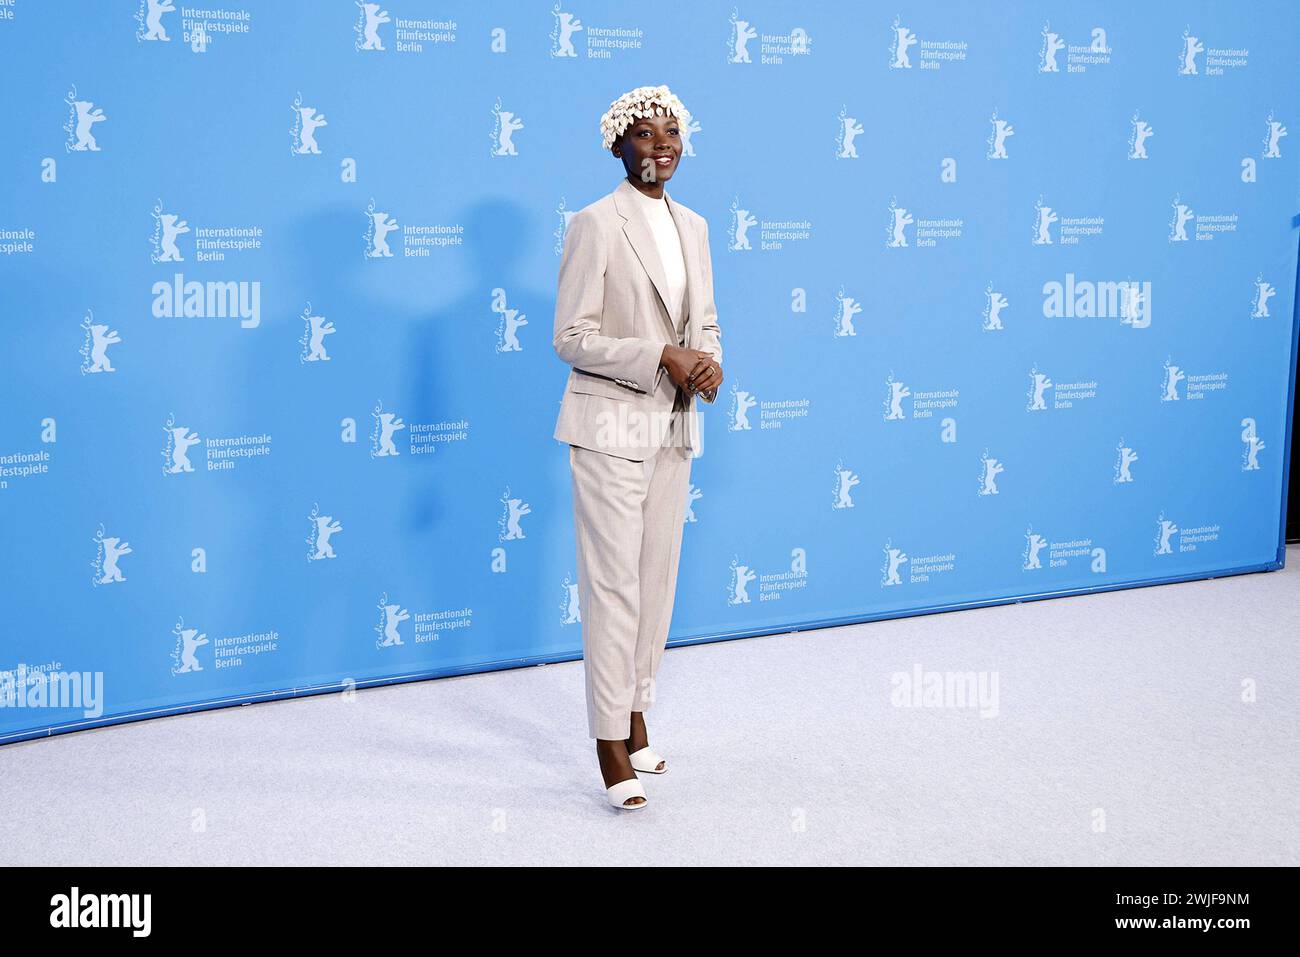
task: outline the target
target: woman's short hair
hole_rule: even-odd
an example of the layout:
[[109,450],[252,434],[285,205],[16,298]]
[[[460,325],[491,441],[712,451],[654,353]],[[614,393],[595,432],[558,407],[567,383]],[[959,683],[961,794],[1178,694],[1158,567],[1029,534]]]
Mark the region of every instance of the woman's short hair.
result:
[[625,93],[612,102],[600,121],[604,150],[608,151],[613,145],[638,118],[653,116],[673,116],[683,123],[689,120],[690,114],[676,95],[671,92],[667,85],[649,85],[636,88]]

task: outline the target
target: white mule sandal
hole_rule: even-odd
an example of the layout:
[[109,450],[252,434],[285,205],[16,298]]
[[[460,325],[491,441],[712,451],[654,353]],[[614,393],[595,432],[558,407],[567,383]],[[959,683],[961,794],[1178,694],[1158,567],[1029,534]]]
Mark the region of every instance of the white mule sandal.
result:
[[[607,788],[608,799],[611,804],[622,809],[637,809],[645,807],[648,802],[643,785],[636,777],[616,783]],[[630,804],[623,803],[634,797],[639,797],[643,799],[640,803]]]
[[[665,773],[667,769],[665,759],[648,746],[628,755],[633,768],[639,772],[660,774]],[[664,769],[658,769],[659,763],[664,763]]]

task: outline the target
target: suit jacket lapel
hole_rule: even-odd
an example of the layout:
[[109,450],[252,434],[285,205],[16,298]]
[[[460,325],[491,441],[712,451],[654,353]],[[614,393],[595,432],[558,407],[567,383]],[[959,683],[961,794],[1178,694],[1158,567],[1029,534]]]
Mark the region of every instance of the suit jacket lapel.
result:
[[[638,199],[628,193],[636,189],[625,177],[614,192],[614,202],[617,210],[624,219],[623,230],[647,273],[664,308],[661,317],[670,342],[677,344],[676,318],[670,314],[667,304],[667,289],[666,278],[656,244],[647,220],[636,205]],[[687,288],[682,307],[690,315],[690,303],[695,296],[693,289],[698,280],[693,227],[669,196],[668,206],[677,228],[682,247],[687,277]],[[687,342],[691,339],[688,329]]]

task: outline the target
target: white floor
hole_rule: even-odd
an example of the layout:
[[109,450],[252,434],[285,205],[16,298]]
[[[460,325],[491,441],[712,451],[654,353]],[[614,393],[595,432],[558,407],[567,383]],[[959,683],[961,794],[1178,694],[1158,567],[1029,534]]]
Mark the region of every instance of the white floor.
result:
[[[967,611],[670,650],[663,661],[661,699],[648,714],[653,743],[671,762],[669,774],[644,777],[651,803],[641,811],[621,812],[606,805],[583,717],[580,662],[466,677],[189,715],[0,747],[0,864],[19,864],[955,864],[1290,865],[1300,864],[1300,552],[1293,546],[1284,571]],[[891,675],[927,671],[996,675],[996,716],[968,707],[899,707],[891,702]],[[1254,682],[1255,701],[1243,701],[1243,682]]]

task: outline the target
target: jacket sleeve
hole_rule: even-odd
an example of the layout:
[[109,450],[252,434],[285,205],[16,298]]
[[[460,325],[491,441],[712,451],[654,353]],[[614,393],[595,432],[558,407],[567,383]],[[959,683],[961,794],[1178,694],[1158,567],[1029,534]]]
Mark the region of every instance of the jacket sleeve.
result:
[[576,369],[613,379],[640,391],[650,391],[654,386],[664,343],[638,337],[610,337],[600,333],[604,299],[604,286],[608,249],[598,221],[591,213],[580,211],[571,218],[566,232],[559,273],[553,341],[555,351],[563,361]]
[[714,293],[713,274],[707,221],[700,217],[703,225],[702,247],[700,251],[700,260],[702,267],[704,292],[703,297],[704,303],[700,329],[700,339],[699,346],[701,350],[711,352],[718,363],[722,363],[721,332],[719,327]]

